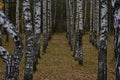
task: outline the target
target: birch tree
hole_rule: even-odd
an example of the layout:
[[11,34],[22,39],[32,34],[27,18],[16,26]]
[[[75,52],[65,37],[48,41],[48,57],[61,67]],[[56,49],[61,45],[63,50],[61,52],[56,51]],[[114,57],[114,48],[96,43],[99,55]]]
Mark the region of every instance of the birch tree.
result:
[[66,0],[66,9],[67,13],[66,11],[67,19],[67,32],[66,36],[67,34],[68,43],[70,47],[71,51],[73,48],[73,28],[74,24],[73,26],[74,20],[73,16],[74,16],[73,12],[73,8],[72,3],[73,5],[72,0]]
[[41,26],[41,2],[42,4],[41,0],[34,0],[34,51],[35,57],[34,61],[35,67],[37,63],[38,65],[38,60],[36,59],[40,58],[40,40]]
[[74,52],[75,56],[74,55],[75,59],[76,59],[80,62],[78,63],[82,65],[83,63],[83,59],[82,46],[82,38],[83,24],[83,13],[82,15],[83,11],[83,8],[82,3],[83,5],[83,0],[77,0],[77,2],[76,0],[77,5],[76,9],[77,7],[76,12],[76,31],[77,29],[76,33],[76,37],[75,41],[76,39],[75,44],[77,45],[74,46],[75,48],[74,47],[75,51],[74,49],[75,53]]
[[2,28],[0,28],[0,46],[2,46]]
[[50,0],[50,6],[49,4],[50,8],[50,32],[49,41],[52,37],[52,33],[53,33],[52,27],[53,29],[52,22],[52,0]]
[[43,52],[46,52],[47,47],[48,43],[48,39],[47,28],[47,9],[46,11],[47,5],[47,0],[43,0],[43,39],[44,37],[43,46]]
[[69,12],[70,16],[69,19],[70,17],[70,38],[69,45],[72,52],[73,48],[73,23],[74,25],[73,13],[72,0],[70,0],[69,3],[69,8],[70,14]]
[[94,30],[93,28],[94,32],[93,30],[94,36],[94,40],[93,44],[96,48],[97,46],[97,5],[96,1],[98,0],[94,0],[94,21],[93,26]]
[[0,24],[1,26],[0,27],[2,27],[6,29],[8,33],[9,32],[11,36],[12,37],[15,44],[14,54],[10,54],[6,49],[1,46],[0,47],[0,57],[2,58],[6,65],[6,71],[5,80],[18,80],[19,72],[20,64],[22,56],[23,55],[22,50],[23,46],[19,35],[17,32],[17,31],[13,25],[7,17],[1,10],[0,13]]
[[99,31],[100,27],[100,10],[99,5],[100,7],[100,1],[98,0],[96,0],[96,47],[99,48],[99,33],[100,29]]
[[90,30],[91,34],[90,34],[92,46],[94,43],[94,25],[95,19],[94,21],[95,14],[94,16],[95,12],[94,13],[95,9],[94,10],[95,6],[94,8],[95,2],[94,0],[91,0],[91,19],[90,17],[91,20],[90,25],[91,23]]
[[114,48],[115,53],[115,57],[116,67],[116,80],[120,80],[120,25],[119,27],[120,23],[119,21],[120,19],[120,1],[118,0],[111,0],[113,8],[114,8],[114,29],[115,33],[114,38],[114,44],[115,50]]
[[[85,31],[87,26],[87,11],[88,1],[86,0],[83,1],[84,5],[84,9],[83,20],[83,29],[85,35]],[[83,4],[82,3],[82,5],[83,5]]]
[[94,39],[93,37],[94,41],[93,39],[93,44],[97,49],[99,45],[99,0],[94,0],[94,19],[93,22],[94,20],[93,25],[94,30],[93,28],[93,33]]
[[32,80],[33,78],[33,60],[34,56],[33,51],[33,32],[32,21],[31,23],[32,19],[30,9],[30,1],[28,0],[23,0],[23,17],[25,26],[24,24],[26,32],[26,49],[25,64],[25,69],[24,76],[24,80]]
[[96,3],[96,0],[93,0],[93,26],[92,39],[92,45],[95,46],[96,39],[95,36],[96,26],[95,21],[96,23],[96,18],[95,20],[96,16],[96,11],[95,13],[96,9],[96,5],[95,7]]
[[78,0],[76,0],[76,6],[75,15],[76,13],[75,20],[76,20],[75,23],[75,37],[74,50],[73,55],[75,60],[78,60],[78,44],[79,46],[78,42],[79,44],[78,39],[79,34],[78,36],[79,30],[79,25],[78,20],[79,22],[79,16],[78,5],[77,1],[78,3]]
[[[0,27],[0,46],[2,46],[2,29],[4,29]],[[1,5],[3,5],[3,1],[4,0],[1,0],[0,6]],[[3,13],[3,11],[2,7],[4,6],[2,6],[0,9],[2,11]]]
[[53,25],[52,29],[52,33],[54,34],[56,29],[56,9],[57,1],[56,0],[52,0],[52,5],[53,3],[52,10],[53,8],[52,13],[52,19],[53,17],[52,22],[52,27]]
[[69,26],[69,0],[66,0],[66,15],[67,19],[66,17],[67,23],[67,30],[66,37],[68,41],[69,35],[69,31],[70,33],[69,29],[70,31]]
[[[8,18],[9,16],[9,0],[4,0],[5,8],[5,13]],[[6,37],[6,42],[9,42],[9,35],[7,31],[5,29]]]
[[93,27],[92,22],[93,24],[93,0],[91,0],[90,3],[90,42],[92,42],[92,37]]
[[100,6],[100,10],[101,14],[100,21],[101,25],[100,26],[100,44],[98,54],[98,80],[107,80],[107,45],[108,31],[108,5],[107,7],[108,3],[107,0],[100,0],[100,4],[101,2]]
[[19,4],[20,6],[19,2],[20,4],[19,0],[16,0],[16,26],[18,33],[19,31],[19,15],[20,11],[19,10]]
[[47,0],[47,20],[48,32],[48,40],[50,40],[52,35],[52,20],[51,7],[51,0]]

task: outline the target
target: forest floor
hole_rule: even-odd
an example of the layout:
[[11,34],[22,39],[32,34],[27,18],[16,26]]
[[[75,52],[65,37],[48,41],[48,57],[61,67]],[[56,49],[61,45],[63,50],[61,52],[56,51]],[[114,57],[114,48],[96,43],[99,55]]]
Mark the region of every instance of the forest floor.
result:
[[[89,41],[89,35],[86,34],[83,38],[83,47],[84,61],[83,66],[79,65],[77,60],[76,62],[72,56],[73,53],[70,49],[67,42],[66,38],[66,34],[64,33],[57,33],[55,34],[54,34],[50,42],[49,43],[47,50],[45,54],[41,56],[41,59],[39,59],[39,64],[37,66],[37,72],[33,74],[34,78],[33,80],[97,80],[98,66],[98,50],[93,46],[92,45]],[[113,37],[110,37],[108,43],[108,59],[107,57],[108,63],[108,80],[115,80],[115,72],[114,55],[113,57],[114,53]],[[13,42],[10,40],[9,42],[5,42],[4,38],[6,38],[3,35],[3,46],[9,50],[7,51],[13,51]],[[4,63],[0,60],[0,80],[3,80],[4,78],[5,67]],[[24,57],[21,63],[20,76],[19,75],[20,80],[23,80],[24,68]],[[42,50],[42,44],[41,46],[41,52]]]

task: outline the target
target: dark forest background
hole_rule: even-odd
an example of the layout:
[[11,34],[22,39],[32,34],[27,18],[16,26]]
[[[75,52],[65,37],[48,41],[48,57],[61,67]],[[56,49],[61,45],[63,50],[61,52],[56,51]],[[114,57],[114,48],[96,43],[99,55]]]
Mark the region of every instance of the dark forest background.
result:
[[[65,32],[67,27],[66,20],[66,0],[52,0],[52,18],[56,17],[55,18],[55,22],[54,21],[53,19],[53,24],[55,23],[54,30],[55,28],[55,32]],[[83,28],[84,26],[84,31],[89,31],[90,21],[90,0],[84,0],[83,9],[84,9],[83,12],[83,20],[84,24]],[[15,10],[16,6],[16,0],[10,0],[9,9],[9,18],[15,26],[15,18],[16,12],[15,13],[16,8]],[[113,19],[112,21],[113,18],[112,13],[113,15],[111,4],[110,5],[111,1],[109,1],[109,21],[110,19],[109,24],[109,30],[112,30],[113,29],[112,25],[113,27],[113,21],[112,23]],[[20,0],[20,16],[21,14],[20,18],[19,22],[20,20],[20,31],[21,33],[25,30],[24,29],[22,25],[23,24],[22,19],[22,0]],[[31,6],[32,4],[31,9],[32,14],[33,12],[33,0],[31,0]],[[85,12],[85,4],[86,6],[86,14],[84,14]],[[86,21],[85,19],[86,16]]]

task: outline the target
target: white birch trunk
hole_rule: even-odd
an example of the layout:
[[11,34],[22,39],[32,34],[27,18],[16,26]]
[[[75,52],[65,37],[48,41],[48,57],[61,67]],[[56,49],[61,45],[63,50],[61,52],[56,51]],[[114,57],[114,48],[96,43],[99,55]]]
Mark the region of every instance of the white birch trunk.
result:
[[16,0],[16,28],[19,33],[19,22],[20,24],[19,19],[19,2],[20,4],[19,0]]

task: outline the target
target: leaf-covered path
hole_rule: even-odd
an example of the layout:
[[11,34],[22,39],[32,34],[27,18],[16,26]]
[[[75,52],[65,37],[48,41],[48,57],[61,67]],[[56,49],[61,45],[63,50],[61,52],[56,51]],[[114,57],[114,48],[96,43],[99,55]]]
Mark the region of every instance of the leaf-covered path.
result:
[[[72,56],[72,52],[71,52],[67,43],[65,32],[64,34],[62,33],[58,33],[60,34],[55,34],[52,39],[49,43],[49,44],[46,54],[41,57],[43,58],[39,60],[39,65],[37,66],[38,70],[34,75],[34,80],[41,80],[39,79],[44,80],[97,80],[97,56],[98,52],[97,49],[92,46],[89,42],[89,37],[88,35],[84,36],[83,41],[83,45],[84,61],[84,65],[82,66],[78,65],[78,62],[74,60],[74,58]],[[109,80],[114,80],[114,74],[113,76],[114,71],[112,63],[113,64],[111,61],[110,66],[110,71],[109,76],[110,74]],[[110,59],[112,62],[113,57],[111,57]],[[110,56],[112,56],[111,54]]]
[[[50,42],[49,43],[48,48],[45,54],[41,56],[41,59],[39,59],[39,64],[37,65],[37,69],[38,69],[36,73],[34,73],[34,79],[32,80],[97,80],[97,72],[98,62],[97,58],[98,50],[89,43],[89,35],[85,35],[83,38],[83,46],[84,62],[83,66],[77,64],[79,63],[73,59],[75,58],[72,57],[73,52],[71,52],[66,39],[66,34],[64,33],[56,33],[52,38]],[[108,80],[115,80],[115,73],[113,57],[113,39],[111,36],[108,46]],[[4,74],[5,68],[3,63],[0,59],[0,76],[1,74],[0,80],[3,80],[4,76]],[[23,60],[21,64],[20,76],[20,80],[23,80],[24,68],[24,57]],[[13,42],[12,44],[11,41],[8,43],[2,42],[4,43],[3,46],[8,49],[11,50],[11,46],[8,45],[13,45]],[[42,50],[42,42],[41,44],[41,52]],[[42,39],[41,41],[43,41]]]

